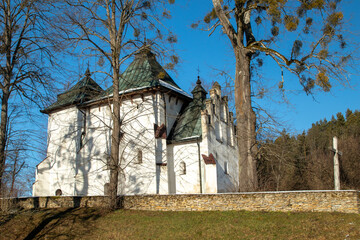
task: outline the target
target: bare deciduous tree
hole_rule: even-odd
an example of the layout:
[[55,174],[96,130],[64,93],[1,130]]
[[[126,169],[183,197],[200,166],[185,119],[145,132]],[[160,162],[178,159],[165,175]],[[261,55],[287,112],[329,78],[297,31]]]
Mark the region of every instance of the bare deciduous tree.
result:
[[[214,8],[203,18],[206,24],[214,23],[209,29],[211,33],[220,27],[230,41],[235,57],[236,64],[235,81],[235,96],[238,142],[240,158],[240,191],[248,191],[255,190],[257,185],[255,168],[257,147],[256,140],[256,116],[252,108],[251,73],[250,67],[254,56],[260,53],[264,57],[269,57],[274,60],[281,70],[286,70],[298,77],[300,83],[306,92],[310,93],[315,89],[329,91],[331,87],[330,79],[337,80],[341,83],[347,83],[348,78],[344,67],[351,58],[350,53],[345,51],[347,45],[345,41],[346,37],[341,32],[343,14],[338,8],[338,1],[283,1],[253,0],[212,0]],[[281,45],[276,44],[281,37],[291,40],[290,49]],[[280,90],[284,88],[284,77],[279,83]]]
[[[87,56],[99,57],[99,65],[103,66],[106,61],[109,65],[109,72],[103,71],[112,81],[113,90],[110,101],[112,105],[112,121],[111,154],[109,163],[110,175],[110,182],[109,186],[110,198],[110,208],[114,210],[117,206],[116,202],[119,177],[120,164],[120,153],[119,146],[122,140],[120,109],[120,105],[122,96],[119,93],[119,87],[120,69],[121,65],[142,47],[156,44],[148,39],[158,38],[162,38],[161,29],[158,27],[160,20],[156,13],[160,12],[162,16],[166,17],[168,13],[166,10],[160,11],[166,1],[122,0],[75,0],[71,1],[66,1],[64,6],[65,14],[63,19],[66,24],[63,28],[63,32],[66,39],[71,41],[76,44],[86,44],[81,53]],[[175,37],[171,36],[166,39],[170,42],[176,41]],[[148,29],[154,29],[151,34]],[[175,1],[168,1],[172,3]]]
[[6,148],[8,129],[8,117],[10,100],[14,92],[17,92],[20,100],[24,102],[28,101],[38,103],[46,100],[48,86],[51,85],[51,79],[46,68],[52,63],[55,47],[50,46],[58,46],[51,41],[46,16],[49,10],[47,1],[19,0],[5,0],[0,2],[0,29],[1,33],[0,40],[0,74],[1,108],[0,139],[0,193],[2,188],[2,182],[6,164]]

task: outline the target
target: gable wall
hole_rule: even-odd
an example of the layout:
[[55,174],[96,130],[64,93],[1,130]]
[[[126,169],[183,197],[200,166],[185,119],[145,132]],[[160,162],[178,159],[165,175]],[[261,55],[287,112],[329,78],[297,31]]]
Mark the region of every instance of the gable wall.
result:
[[217,192],[234,192],[238,191],[238,176],[239,172],[238,153],[235,135],[234,131],[233,116],[230,111],[229,113],[227,97],[221,97],[221,89],[214,86],[210,91],[210,99],[206,99],[206,111],[202,115],[202,123],[203,129],[206,129],[203,135],[207,141],[209,154],[212,153],[216,161],[217,183]]

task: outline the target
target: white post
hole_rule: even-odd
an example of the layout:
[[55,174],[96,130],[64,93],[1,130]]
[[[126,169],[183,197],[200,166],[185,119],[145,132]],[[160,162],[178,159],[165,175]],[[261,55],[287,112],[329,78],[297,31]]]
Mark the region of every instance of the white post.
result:
[[340,190],[340,181],[339,164],[338,153],[337,144],[337,140],[338,140],[336,136],[334,136],[333,138],[333,142],[334,160],[334,178],[335,190]]

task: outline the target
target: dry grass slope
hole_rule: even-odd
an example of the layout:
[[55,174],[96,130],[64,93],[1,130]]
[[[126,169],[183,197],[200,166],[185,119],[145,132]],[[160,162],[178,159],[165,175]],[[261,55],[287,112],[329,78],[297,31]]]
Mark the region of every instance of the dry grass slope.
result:
[[360,239],[360,214],[323,213],[296,213],[262,212],[231,211],[223,212],[159,212],[120,210],[113,212],[108,212],[104,209],[84,208],[77,208],[73,209],[29,210],[0,216],[0,239],[195,239],[317,239]]

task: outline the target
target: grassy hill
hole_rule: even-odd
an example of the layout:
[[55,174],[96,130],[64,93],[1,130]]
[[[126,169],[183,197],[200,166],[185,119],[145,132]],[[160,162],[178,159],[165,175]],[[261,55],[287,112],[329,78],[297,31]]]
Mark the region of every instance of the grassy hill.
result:
[[0,215],[0,239],[360,239],[360,214],[323,213],[296,213],[262,212],[231,211],[225,212],[157,212],[120,210],[113,212],[108,212],[104,209],[79,208],[75,209],[56,209],[23,211],[16,213]]

